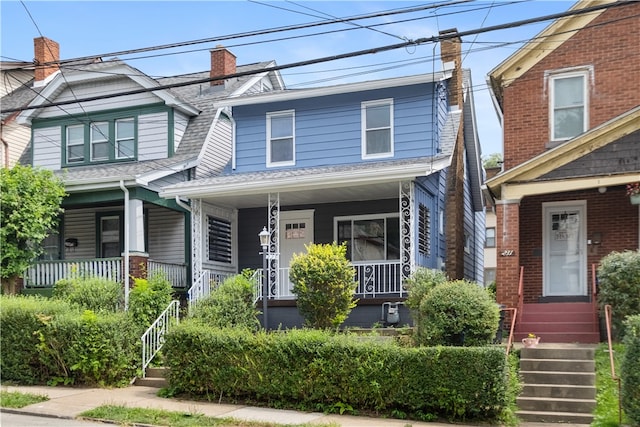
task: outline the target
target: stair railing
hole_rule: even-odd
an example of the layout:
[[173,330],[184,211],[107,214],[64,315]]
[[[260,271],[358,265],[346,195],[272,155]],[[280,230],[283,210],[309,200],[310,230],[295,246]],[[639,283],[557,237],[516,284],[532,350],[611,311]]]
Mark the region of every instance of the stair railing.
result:
[[142,345],[142,377],[146,378],[146,369],[150,363],[163,346],[165,341],[165,336],[171,327],[179,323],[179,314],[180,304],[178,300],[173,300],[141,337]]
[[618,410],[619,420],[618,424],[622,426],[622,414],[621,391],[621,380],[616,374],[615,370],[615,366],[613,354],[612,337],[611,328],[612,306],[608,304],[604,306],[605,310],[605,316],[607,335],[608,347],[610,363],[611,375],[612,379],[617,382],[618,388]]
[[506,357],[508,357],[510,352],[510,350],[513,344],[513,340],[516,321],[516,317],[518,312],[517,308],[510,307],[512,308],[502,308],[502,311],[508,312],[512,312],[511,317],[511,322],[507,345],[506,350]]
[[594,321],[597,326],[599,323],[598,309],[597,296],[597,282],[596,265],[595,262],[592,266],[592,306],[594,317]]
[[520,270],[518,288],[518,298],[517,315],[519,316],[517,320],[518,324],[521,320],[522,312],[523,312],[524,300],[523,286],[524,278],[524,266],[520,266]]

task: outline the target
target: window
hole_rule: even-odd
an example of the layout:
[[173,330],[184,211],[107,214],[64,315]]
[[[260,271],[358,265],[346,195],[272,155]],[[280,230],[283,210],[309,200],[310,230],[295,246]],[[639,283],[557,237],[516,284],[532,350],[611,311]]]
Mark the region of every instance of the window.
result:
[[425,256],[430,256],[431,230],[431,218],[430,211],[424,204],[419,204],[418,219],[418,249],[420,253]]
[[493,227],[489,227],[491,228],[486,228],[485,239],[485,247],[490,248],[492,248],[496,246],[496,242],[495,235],[496,229]]
[[484,271],[484,282],[485,286],[488,286],[492,284],[492,282],[495,282],[496,278],[496,269],[494,268],[486,268]]
[[371,158],[388,157],[393,155],[393,104],[392,100],[380,100],[376,101],[363,102],[361,108],[362,132],[362,158]]
[[121,256],[122,251],[121,242],[121,216],[118,215],[99,216],[99,250],[98,257],[104,258],[117,257]]
[[65,165],[73,165],[135,159],[137,139],[137,127],[136,118],[131,117],[94,121],[87,124],[75,125],[67,125],[63,134],[66,154]]
[[135,124],[133,118],[115,120],[115,150],[116,158],[121,159],[129,159],[134,157],[135,151]]
[[295,116],[293,111],[282,111],[284,112],[267,113],[267,166],[282,166],[295,164]]
[[75,163],[84,162],[84,125],[76,125],[66,127],[66,145],[67,163]]
[[552,76],[550,80],[550,90],[551,94],[550,99],[551,105],[550,109],[551,139],[553,141],[570,139],[586,131],[588,126],[587,83],[587,71],[568,73]]
[[336,231],[338,244],[347,243],[347,257],[352,261],[373,261],[396,260],[400,259],[400,236],[399,217],[393,215],[363,216],[351,218],[336,218]]
[[227,220],[208,215],[208,259],[211,261],[215,261],[230,264],[232,261],[232,250],[231,227],[231,222]]

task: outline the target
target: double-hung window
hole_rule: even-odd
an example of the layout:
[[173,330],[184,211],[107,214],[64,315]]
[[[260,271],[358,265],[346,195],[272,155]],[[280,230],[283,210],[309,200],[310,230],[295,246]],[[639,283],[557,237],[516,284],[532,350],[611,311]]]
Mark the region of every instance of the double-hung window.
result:
[[97,122],[91,124],[91,130],[90,134],[91,142],[91,160],[94,161],[109,160],[109,144],[110,146],[109,137],[109,122]]
[[362,144],[362,159],[389,157],[393,156],[394,149],[393,138],[393,99],[386,99],[384,100],[368,101],[361,104]]
[[346,243],[347,247],[347,257],[352,261],[383,261],[400,259],[400,233],[399,218],[397,214],[390,214],[386,215],[373,215],[350,217],[336,217],[336,239],[339,244]]
[[124,119],[119,119],[115,121],[115,155],[117,159],[129,159],[134,157],[135,151],[135,123],[133,118],[128,118]]
[[137,121],[135,117],[123,117],[121,118],[108,118],[92,121],[85,124],[72,124],[63,126],[64,152],[65,158],[62,162],[66,165],[78,165],[135,159],[137,147]]
[[584,132],[588,129],[588,73],[587,70],[564,73],[550,76],[550,125],[551,141],[557,141],[568,140]]
[[66,151],[67,163],[82,163],[85,161],[84,148],[85,134],[85,129],[84,125],[66,126]]
[[295,164],[295,115],[293,110],[267,113],[266,134],[267,132],[267,166],[286,166]]

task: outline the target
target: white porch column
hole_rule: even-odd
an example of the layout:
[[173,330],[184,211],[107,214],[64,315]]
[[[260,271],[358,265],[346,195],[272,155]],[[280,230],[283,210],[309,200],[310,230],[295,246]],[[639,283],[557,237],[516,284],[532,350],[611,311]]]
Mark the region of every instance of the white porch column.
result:
[[129,208],[125,215],[128,215],[129,231],[129,251],[133,253],[137,253],[141,254],[145,253],[144,230],[144,220],[143,201],[136,199],[130,199],[129,204]]

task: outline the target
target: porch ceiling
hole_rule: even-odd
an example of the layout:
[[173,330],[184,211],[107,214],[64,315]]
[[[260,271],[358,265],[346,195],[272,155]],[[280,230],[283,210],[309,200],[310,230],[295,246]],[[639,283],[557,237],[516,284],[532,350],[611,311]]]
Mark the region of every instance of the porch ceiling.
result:
[[[301,191],[278,191],[274,188],[274,192],[279,192],[281,206],[287,206],[345,202],[379,199],[397,198],[399,193],[399,183],[395,181],[365,185],[347,185],[339,187],[306,189]],[[252,194],[231,194],[202,197],[202,201],[218,205],[240,209],[262,207],[268,205],[268,193],[261,192]]]

